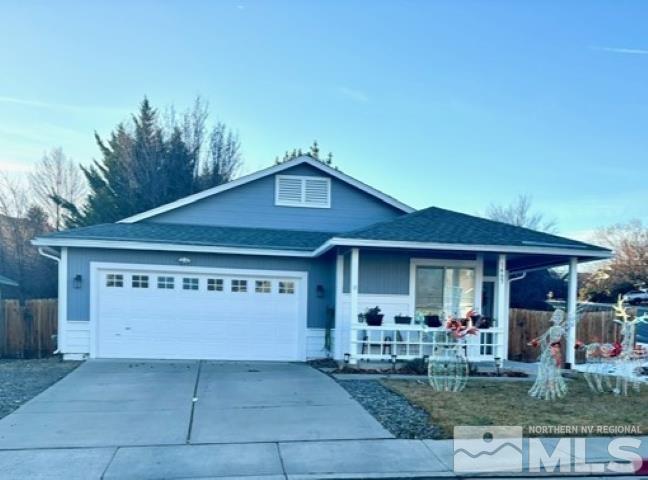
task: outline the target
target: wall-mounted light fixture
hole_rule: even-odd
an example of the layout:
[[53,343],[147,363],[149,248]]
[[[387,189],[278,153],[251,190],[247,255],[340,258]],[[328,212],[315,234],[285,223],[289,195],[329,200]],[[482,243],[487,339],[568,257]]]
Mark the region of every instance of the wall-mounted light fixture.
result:
[[76,289],[80,289],[82,285],[82,275],[80,274],[78,274],[74,276],[73,281],[73,288]]
[[316,294],[318,298],[323,298],[325,294],[325,289],[323,285],[319,284],[316,288]]
[[181,257],[177,260],[180,265],[188,265],[191,263],[191,259],[187,257]]
[[350,355],[349,353],[345,353],[344,356],[344,363],[347,364],[350,362]]

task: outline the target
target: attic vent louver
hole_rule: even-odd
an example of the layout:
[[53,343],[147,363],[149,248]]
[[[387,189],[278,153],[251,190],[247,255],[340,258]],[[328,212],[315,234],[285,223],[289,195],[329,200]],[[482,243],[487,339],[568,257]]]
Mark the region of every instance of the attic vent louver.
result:
[[300,176],[276,175],[275,204],[279,206],[305,207],[318,208],[330,208],[330,179],[323,177]]

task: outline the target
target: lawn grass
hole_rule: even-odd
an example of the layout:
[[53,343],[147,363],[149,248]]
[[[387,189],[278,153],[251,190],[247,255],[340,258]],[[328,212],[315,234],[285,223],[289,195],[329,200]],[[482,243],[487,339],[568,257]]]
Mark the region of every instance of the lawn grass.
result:
[[383,380],[385,386],[407,398],[410,402],[425,409],[430,416],[430,423],[439,428],[439,438],[452,438],[453,427],[457,425],[507,425],[524,426],[524,436],[559,436],[559,434],[544,435],[528,431],[529,426],[600,426],[634,426],[639,433],[648,434],[648,385],[644,385],[639,394],[631,390],[627,397],[610,394],[595,394],[590,391],[585,381],[579,378],[568,382],[568,394],[562,399],[552,401],[538,400],[527,396],[532,383],[528,381],[507,381],[470,379],[465,390],[459,393],[435,392],[427,383],[405,380]]

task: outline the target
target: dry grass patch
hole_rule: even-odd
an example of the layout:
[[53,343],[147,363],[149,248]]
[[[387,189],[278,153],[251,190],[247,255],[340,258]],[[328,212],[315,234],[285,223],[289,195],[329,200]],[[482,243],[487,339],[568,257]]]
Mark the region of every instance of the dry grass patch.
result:
[[648,386],[644,385],[639,395],[633,391],[626,397],[609,394],[593,394],[583,379],[579,379],[568,382],[569,391],[565,398],[554,401],[535,400],[527,395],[532,383],[527,381],[506,381],[470,379],[465,390],[460,393],[434,392],[428,384],[405,380],[384,380],[383,385],[404,396],[412,403],[425,409],[430,416],[430,423],[439,429],[439,438],[452,438],[453,427],[457,425],[514,425],[523,426],[525,436],[537,436],[527,430],[529,426],[634,426],[641,432],[648,433],[648,417],[645,412],[648,401]]

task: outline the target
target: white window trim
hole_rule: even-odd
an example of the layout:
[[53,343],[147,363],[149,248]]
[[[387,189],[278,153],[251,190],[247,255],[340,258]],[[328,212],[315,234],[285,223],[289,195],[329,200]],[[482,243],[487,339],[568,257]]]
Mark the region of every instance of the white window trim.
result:
[[[327,177],[305,176],[291,175],[275,175],[275,205],[285,207],[316,208],[331,208],[331,179]],[[326,204],[312,204],[306,203],[305,195],[306,183],[307,180],[314,180],[325,181],[327,185],[328,195]],[[279,184],[282,179],[300,180],[302,182],[301,193],[301,202],[289,202],[280,200],[279,195]]]
[[410,315],[414,318],[416,309],[416,269],[420,266],[427,266],[443,268],[469,268],[474,270],[474,294],[473,307],[477,312],[481,313],[482,301],[483,279],[483,256],[479,254],[475,260],[427,259],[429,258],[410,258],[410,265],[409,299],[410,311]]

